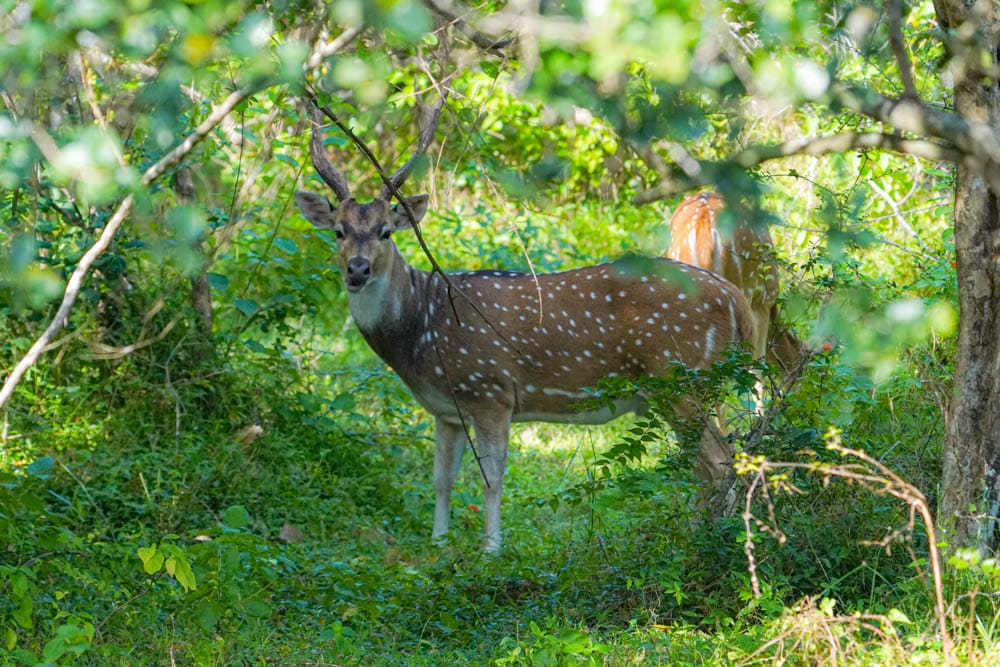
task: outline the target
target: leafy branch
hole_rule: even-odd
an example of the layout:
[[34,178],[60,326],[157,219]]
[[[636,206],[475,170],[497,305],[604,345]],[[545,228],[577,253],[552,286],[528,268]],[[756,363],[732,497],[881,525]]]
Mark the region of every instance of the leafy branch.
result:
[[[24,374],[35,364],[58,333],[68,322],[69,315],[90,269],[97,260],[110,246],[118,231],[131,212],[135,202],[135,194],[129,194],[122,200],[105,226],[97,240],[82,257],[68,280],[61,303],[50,323],[8,375],[0,391],[0,409],[8,403]],[[242,102],[260,89],[264,84],[241,88],[229,94],[188,137],[144,172],[139,183],[140,187],[147,187],[177,165]],[[351,42],[360,32],[361,28],[349,28],[338,38],[328,43],[322,42],[317,44],[307,63],[330,56]],[[44,154],[58,150],[53,139],[38,126],[31,128],[32,137]]]

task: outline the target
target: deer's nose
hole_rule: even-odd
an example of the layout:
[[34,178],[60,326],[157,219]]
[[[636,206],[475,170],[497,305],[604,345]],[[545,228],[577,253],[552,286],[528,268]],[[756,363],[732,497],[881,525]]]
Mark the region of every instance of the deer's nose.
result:
[[367,282],[371,275],[371,264],[369,260],[361,257],[354,257],[347,262],[347,272],[346,281],[349,287],[361,287]]

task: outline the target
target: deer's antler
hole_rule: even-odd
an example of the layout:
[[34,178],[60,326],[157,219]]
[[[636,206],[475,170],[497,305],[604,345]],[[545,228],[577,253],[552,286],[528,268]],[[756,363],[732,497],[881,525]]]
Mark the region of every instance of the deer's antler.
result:
[[421,126],[417,148],[407,161],[388,178],[391,185],[383,184],[380,195],[381,198],[390,199],[393,195],[394,190],[398,191],[402,186],[417,160],[421,158],[433,140],[440,115],[448,94],[448,87],[440,87],[438,98],[432,107],[425,104],[418,95],[417,104],[421,117]]
[[308,104],[308,110],[311,126],[310,153],[313,165],[316,171],[328,186],[332,189],[340,202],[350,199],[350,189],[346,178],[343,173],[334,167],[326,153],[323,141],[322,122],[323,116],[319,109],[311,100]]

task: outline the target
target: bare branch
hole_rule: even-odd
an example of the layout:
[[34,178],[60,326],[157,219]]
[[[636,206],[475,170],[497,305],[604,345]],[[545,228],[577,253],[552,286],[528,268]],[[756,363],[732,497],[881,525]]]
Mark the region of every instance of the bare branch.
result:
[[[62,301],[49,325],[7,377],[0,392],[0,408],[6,405],[23,376],[44,352],[46,347],[67,323],[69,314],[91,266],[110,245],[112,240],[134,205],[134,195],[130,194],[123,200],[107,223],[98,239],[82,257],[68,280]],[[148,169],[142,176],[141,185],[146,186],[175,166],[231,112],[236,105],[250,95],[254,91],[245,89],[232,93],[180,144]],[[43,136],[52,140],[36,127],[32,134],[37,139]]]
[[319,67],[325,59],[335,54],[340,51],[358,37],[364,29],[364,26],[356,26],[345,30],[335,38],[328,42],[320,40],[314,46],[312,52],[304,64],[304,69],[308,71]]
[[888,0],[887,5],[889,43],[898,67],[905,97],[919,98],[913,77],[912,66],[907,53],[905,41],[902,29],[903,17],[901,0]]
[[[748,494],[757,490],[766,491],[768,485],[787,478],[789,471],[800,470],[821,475],[825,482],[836,477],[856,483],[874,493],[887,495],[905,502],[910,510],[910,519],[905,531],[912,534],[918,513],[927,533],[929,565],[931,570],[935,609],[945,665],[954,665],[954,644],[949,632],[944,601],[943,574],[933,514],[924,494],[915,486],[907,482],[887,466],[863,451],[846,447],[841,444],[839,433],[827,437],[827,448],[843,456],[858,459],[860,463],[849,462],[834,464],[817,461],[805,462],[771,462],[762,457],[752,460],[744,458],[745,467],[742,473],[754,475]],[[752,522],[760,528],[767,524],[752,514],[750,498],[745,502],[744,523],[749,531]],[[745,550],[753,550],[752,537],[748,535]],[[772,504],[770,498],[765,498],[769,511]],[[777,474],[769,479],[768,472]],[[750,565],[755,565],[755,561],[749,560]],[[769,515],[773,527],[773,518]]]
[[988,124],[964,119],[953,113],[936,109],[912,99],[893,99],[863,87],[846,84],[835,84],[830,91],[832,100],[848,109],[892,126],[903,132],[934,137],[948,142],[960,151],[978,157],[984,161],[1000,163],[1000,138]]
[[950,146],[926,140],[910,139],[897,134],[870,132],[846,132],[828,136],[794,139],[777,145],[752,147],[745,149],[732,158],[733,162],[744,167],[754,166],[764,161],[792,155],[817,155],[834,152],[843,152],[860,149],[885,149],[900,153],[912,155],[931,161],[944,161],[961,162],[964,156]]

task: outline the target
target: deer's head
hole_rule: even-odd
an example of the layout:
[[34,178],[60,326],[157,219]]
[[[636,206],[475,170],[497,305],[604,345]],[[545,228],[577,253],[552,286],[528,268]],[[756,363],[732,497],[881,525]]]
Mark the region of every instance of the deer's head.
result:
[[[297,191],[295,197],[303,216],[318,228],[332,229],[337,239],[339,266],[348,292],[358,293],[371,281],[379,280],[387,276],[396,255],[396,250],[391,236],[394,231],[411,228],[411,220],[403,207],[390,205],[389,200],[381,196],[367,203],[359,203],[349,197],[336,206],[323,196],[308,191]],[[428,196],[424,194],[405,198],[416,222],[421,220],[427,209]]]
[[403,184],[414,164],[425,152],[433,137],[445,96],[441,95],[434,106],[428,107],[419,102],[417,107],[423,112],[424,120],[417,148],[411,158],[389,177],[378,197],[368,203],[358,203],[351,195],[345,176],[333,166],[325,152],[321,128],[322,114],[314,104],[309,104],[309,113],[312,126],[310,152],[316,171],[337,197],[339,204],[335,205],[324,196],[305,191],[296,192],[295,199],[304,216],[316,227],[332,229],[337,237],[339,266],[348,291],[357,294],[367,285],[386,278],[398,253],[391,236],[394,231],[410,228],[422,219],[427,210],[428,196],[424,194],[403,198],[406,206],[392,205],[392,196]]

